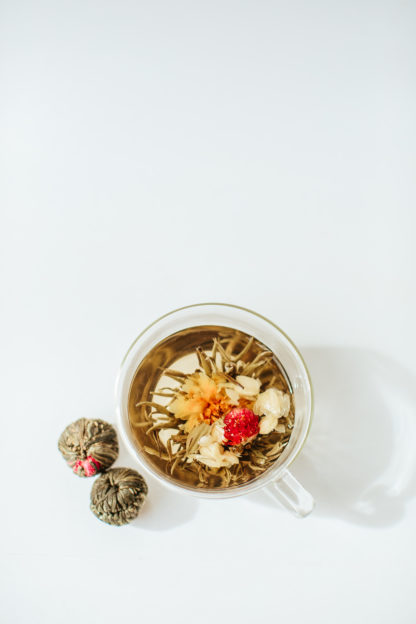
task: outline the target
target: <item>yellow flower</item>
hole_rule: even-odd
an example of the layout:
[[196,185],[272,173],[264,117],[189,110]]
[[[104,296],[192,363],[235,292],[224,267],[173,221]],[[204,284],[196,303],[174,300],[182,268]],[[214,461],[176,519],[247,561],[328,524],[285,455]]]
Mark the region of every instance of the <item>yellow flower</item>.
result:
[[225,395],[224,388],[224,382],[222,378],[214,375],[212,378],[202,372],[198,372],[189,376],[179,390],[176,397],[167,408],[178,418],[187,421],[184,428],[185,432],[191,431],[194,427],[203,422],[213,423],[231,409],[229,398]]

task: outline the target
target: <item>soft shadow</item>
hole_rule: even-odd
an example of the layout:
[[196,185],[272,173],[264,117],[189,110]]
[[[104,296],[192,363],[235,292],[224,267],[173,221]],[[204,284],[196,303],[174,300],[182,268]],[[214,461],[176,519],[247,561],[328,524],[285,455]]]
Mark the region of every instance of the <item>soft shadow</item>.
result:
[[129,467],[138,471],[145,479],[149,488],[148,496],[138,517],[127,526],[143,530],[162,531],[172,529],[180,525],[188,523],[195,515],[198,507],[198,502],[196,498],[189,496],[179,494],[158,483],[158,481],[141,468],[127,450],[119,434],[118,433],[119,447],[120,445],[119,455],[113,467]]
[[174,492],[159,484],[156,480],[151,477],[145,477],[149,486],[149,494],[146,503],[137,519],[129,525],[133,527],[144,530],[160,531],[169,530],[177,526],[188,523],[195,515],[199,504],[195,498],[179,493]]
[[[416,430],[416,387],[414,377],[398,363],[381,354],[361,349],[329,348],[306,348],[302,350],[311,374],[315,395],[315,414],[307,443],[291,468],[292,472],[316,499],[315,516],[336,517],[348,522],[374,527],[394,525],[404,516],[406,504],[416,495],[416,456],[415,452]],[[275,505],[264,492],[258,492],[248,497],[253,501],[268,505]]]

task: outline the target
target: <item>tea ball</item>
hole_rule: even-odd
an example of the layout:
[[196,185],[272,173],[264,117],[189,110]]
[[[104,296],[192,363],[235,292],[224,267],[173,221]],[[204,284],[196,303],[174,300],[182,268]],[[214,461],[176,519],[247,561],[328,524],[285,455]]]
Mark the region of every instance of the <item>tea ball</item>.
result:
[[90,508],[97,518],[108,524],[120,526],[128,523],[132,520],[137,517],[148,493],[148,487],[143,477],[137,472],[129,468],[113,468],[99,476],[93,485],[91,493],[91,501]]
[[82,418],[68,425],[61,435],[58,442],[58,447],[64,458],[72,469],[75,474],[82,477],[94,476],[98,472],[103,471],[110,467],[118,456],[118,445],[117,434],[113,426],[106,422],[98,419],[94,420]]

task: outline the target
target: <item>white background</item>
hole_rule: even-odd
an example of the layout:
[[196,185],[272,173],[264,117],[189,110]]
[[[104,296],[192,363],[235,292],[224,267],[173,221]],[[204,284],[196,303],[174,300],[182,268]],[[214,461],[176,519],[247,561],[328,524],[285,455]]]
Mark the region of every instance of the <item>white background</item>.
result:
[[[1,7],[1,370],[2,392],[1,463],[1,577],[0,618],[2,623],[145,622],[278,622],[410,624],[416,621],[415,586],[416,507],[415,446],[415,187],[411,179],[414,163],[416,92],[415,2],[401,0],[190,1],[3,0]],[[279,324],[301,348],[310,367],[316,394],[316,416],[308,443],[292,470],[316,498],[315,513],[302,522],[270,504],[262,493],[220,503],[183,498],[149,481],[150,496],[141,516],[129,527],[114,528],[98,522],[89,510],[90,480],[73,476],[55,448],[63,427],[80,416],[114,420],[114,381],[122,356],[137,333],[156,317],[180,305],[209,300],[232,302],[257,310]],[[117,465],[135,465],[123,449]]]

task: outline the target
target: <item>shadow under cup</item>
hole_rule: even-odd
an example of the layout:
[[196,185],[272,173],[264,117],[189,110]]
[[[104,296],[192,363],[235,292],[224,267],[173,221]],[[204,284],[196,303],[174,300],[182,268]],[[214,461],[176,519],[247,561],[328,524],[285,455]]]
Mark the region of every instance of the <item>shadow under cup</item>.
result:
[[[142,332],[131,346],[122,363],[117,382],[116,390],[118,423],[122,437],[130,452],[141,465],[166,486],[204,498],[225,498],[244,494],[265,486],[272,481],[276,481],[288,474],[286,469],[295,458],[303,446],[309,430],[312,414],[312,390],[309,375],[302,357],[293,343],[278,327],[261,315],[237,306],[213,303],[188,306],[169,313],[157,320]],[[253,337],[272,351],[282,366],[288,378],[292,390],[295,409],[295,420],[293,430],[286,447],[273,466],[257,477],[241,485],[212,488],[199,488],[184,482],[180,482],[163,471],[162,466],[149,460],[132,428],[131,417],[137,400],[146,400],[155,384],[154,376],[156,368],[170,366],[176,358],[174,350],[167,357],[165,353],[162,361],[158,361],[157,350],[153,351],[153,358],[147,358],[150,351],[162,341],[174,334],[193,328],[197,342],[201,343],[201,334],[197,332],[197,327],[218,326],[236,329]],[[135,374],[140,366],[140,375]]]

